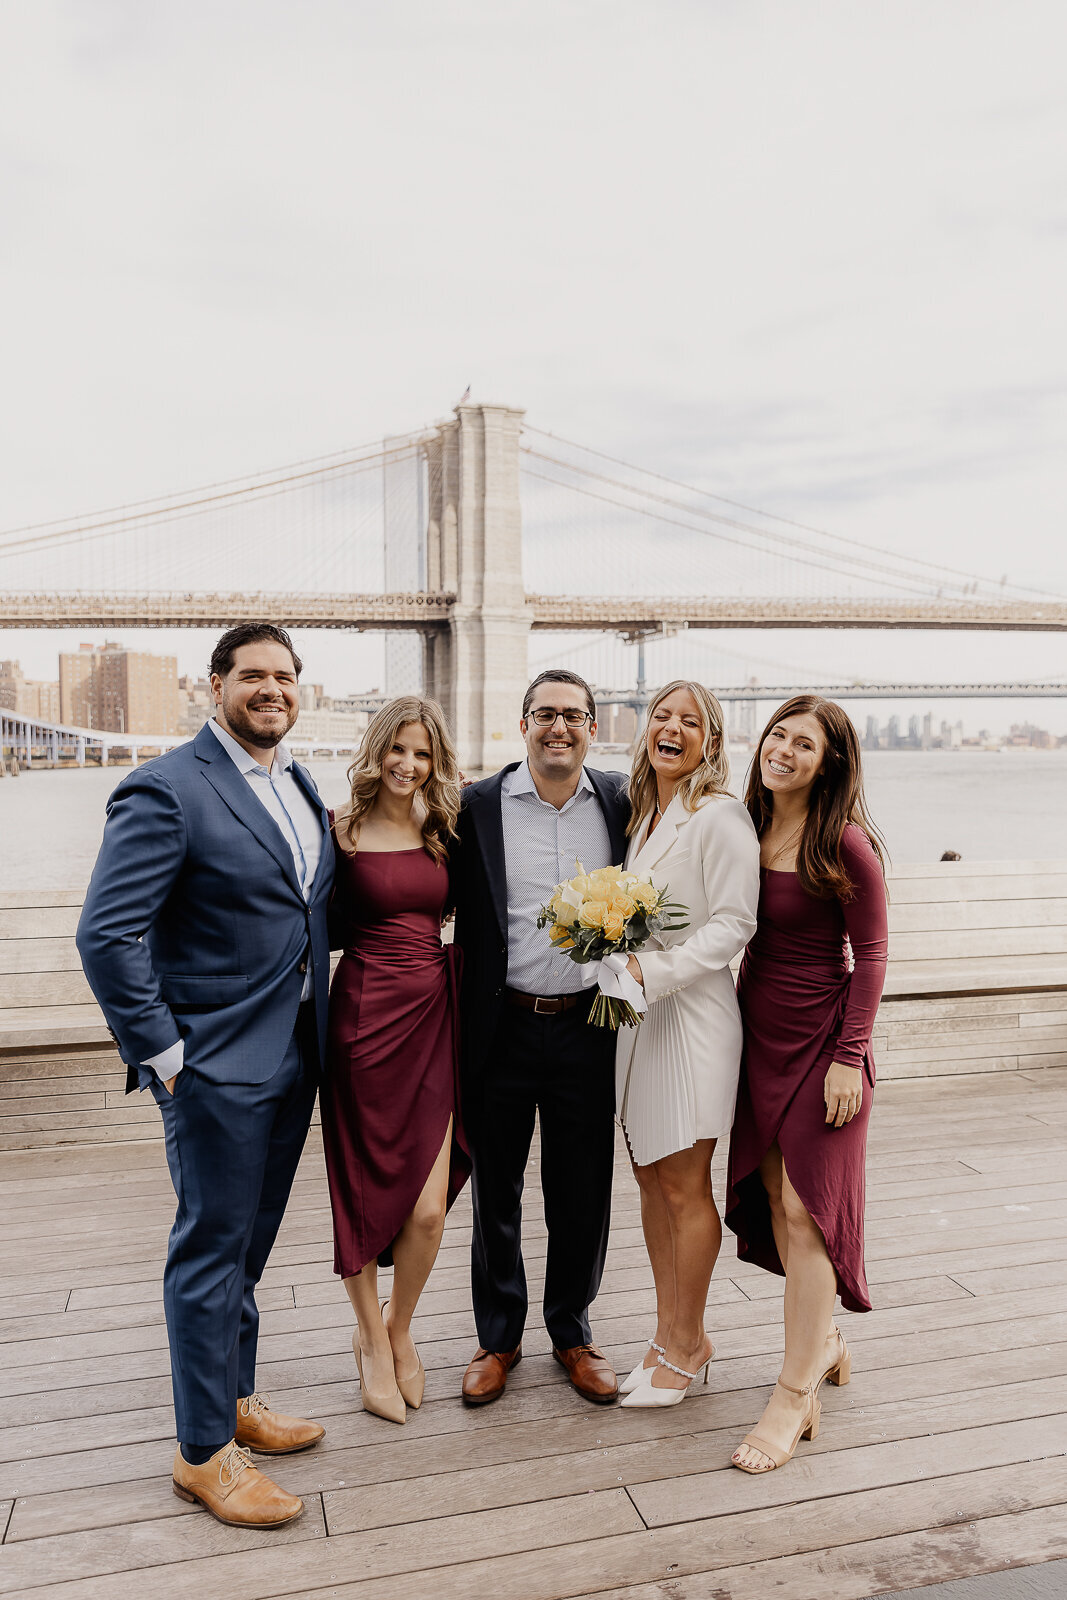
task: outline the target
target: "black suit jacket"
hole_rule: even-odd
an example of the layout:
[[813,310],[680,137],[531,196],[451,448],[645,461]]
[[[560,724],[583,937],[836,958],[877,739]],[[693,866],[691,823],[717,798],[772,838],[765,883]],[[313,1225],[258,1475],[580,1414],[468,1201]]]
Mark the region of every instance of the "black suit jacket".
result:
[[[464,790],[457,839],[450,848],[451,896],[456,915],[454,939],[463,956],[461,995],[461,1060],[465,1088],[473,1090],[485,1074],[501,1012],[507,972],[507,890],[501,806],[501,788],[504,777],[521,763],[515,762]],[[585,767],[607,822],[613,863],[620,864],[626,856],[626,832],[630,811],[625,774]],[[545,884],[546,899],[556,885]]]

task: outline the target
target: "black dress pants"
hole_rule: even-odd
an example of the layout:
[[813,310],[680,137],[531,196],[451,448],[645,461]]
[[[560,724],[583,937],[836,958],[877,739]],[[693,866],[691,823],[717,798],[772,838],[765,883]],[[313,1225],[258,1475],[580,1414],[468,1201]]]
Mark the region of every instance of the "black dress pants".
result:
[[521,1246],[521,1206],[525,1171],[537,1115],[541,1133],[541,1180],[548,1240],[543,1307],[546,1327],[555,1348],[568,1348],[590,1342],[588,1309],[600,1286],[608,1241],[614,1148],[614,1032],[590,1026],[586,1021],[595,990],[566,1012],[546,1016],[506,1004],[467,1127],[473,1160],[472,1293],[479,1343],[490,1351],[510,1351],[521,1343],[529,1304]]

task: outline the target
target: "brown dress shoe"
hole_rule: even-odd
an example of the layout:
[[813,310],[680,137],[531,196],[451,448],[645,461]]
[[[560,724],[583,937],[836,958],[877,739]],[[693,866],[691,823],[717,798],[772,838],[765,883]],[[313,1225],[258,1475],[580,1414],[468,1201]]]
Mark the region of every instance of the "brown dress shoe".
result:
[[280,1526],[293,1520],[303,1512],[304,1504],[300,1498],[286,1492],[254,1467],[248,1454],[232,1441],[200,1465],[190,1465],[178,1449],[173,1468],[173,1490],[178,1497],[188,1502],[200,1504],[221,1522],[236,1526],[262,1528]]
[[509,1352],[491,1352],[479,1347],[467,1368],[462,1383],[462,1397],[468,1404],[484,1404],[497,1399],[504,1392],[509,1370],[521,1360],[521,1346]]
[[325,1435],[325,1428],[314,1422],[273,1412],[269,1406],[268,1398],[258,1393],[238,1400],[235,1440],[244,1449],[270,1455],[277,1455],[302,1451],[318,1443]]
[[604,1404],[614,1401],[618,1394],[618,1380],[615,1372],[598,1347],[591,1343],[566,1349],[553,1348],[553,1357],[567,1369],[572,1384],[579,1393],[592,1402]]

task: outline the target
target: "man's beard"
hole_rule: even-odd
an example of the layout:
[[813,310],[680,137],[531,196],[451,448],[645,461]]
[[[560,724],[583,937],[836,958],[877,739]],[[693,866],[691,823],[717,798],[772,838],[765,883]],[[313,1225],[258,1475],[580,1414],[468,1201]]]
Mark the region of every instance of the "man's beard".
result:
[[297,709],[285,705],[284,726],[280,720],[272,729],[262,729],[255,726],[245,710],[228,703],[224,694],[222,705],[227,724],[234,734],[261,749],[273,749],[278,745],[296,721]]

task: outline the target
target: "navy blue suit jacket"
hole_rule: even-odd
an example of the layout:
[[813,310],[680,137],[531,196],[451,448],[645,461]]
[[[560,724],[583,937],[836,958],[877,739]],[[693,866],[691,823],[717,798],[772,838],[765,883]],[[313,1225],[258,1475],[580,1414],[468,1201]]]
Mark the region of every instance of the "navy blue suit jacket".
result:
[[325,914],[335,866],[327,815],[310,775],[294,762],[292,772],[322,816],[324,838],[309,903],[303,899],[289,844],[211,729],[205,726],[192,742],[156,758],[121,781],[110,798],[104,836],[77,930],[77,943],[86,975],[128,1068],[127,1089],[146,1086],[154,1074],[140,1064],[183,1038],[186,1065],[213,1082],[264,1083],[279,1068],[295,1027],[306,965],[312,970],[321,1068],[324,1055],[330,966]]

